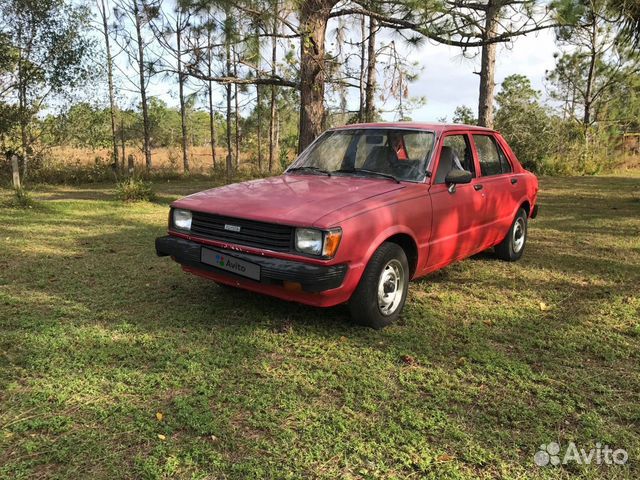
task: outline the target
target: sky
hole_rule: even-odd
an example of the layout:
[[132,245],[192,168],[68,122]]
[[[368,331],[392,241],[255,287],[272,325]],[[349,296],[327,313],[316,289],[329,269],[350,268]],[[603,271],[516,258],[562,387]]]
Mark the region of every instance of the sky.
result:
[[[473,74],[481,69],[479,55],[473,59],[464,58],[461,53],[461,49],[442,45],[425,44],[411,54],[411,58],[420,62],[424,68],[419,80],[410,86],[410,95],[426,96],[426,104],[412,112],[411,116],[414,120],[433,121],[446,117],[450,122],[456,106],[467,105],[477,114],[479,75]],[[498,46],[496,58],[496,92],[504,78],[512,74],[521,74],[527,76],[535,89],[545,92],[544,80],[546,71],[554,68],[555,64],[553,53],[557,51],[553,31],[548,30],[517,38],[508,48],[502,45]],[[393,114],[385,114],[385,120],[392,120]]]

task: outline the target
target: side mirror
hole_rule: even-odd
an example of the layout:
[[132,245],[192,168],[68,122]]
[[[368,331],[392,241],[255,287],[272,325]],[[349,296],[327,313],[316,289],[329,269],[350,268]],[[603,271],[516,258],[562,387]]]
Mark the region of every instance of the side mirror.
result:
[[454,169],[447,174],[445,178],[445,182],[448,186],[448,190],[450,194],[455,193],[457,184],[465,184],[470,183],[473,177],[473,175],[470,171]]
[[470,183],[473,178],[473,174],[470,171],[454,169],[447,174],[445,178],[445,183],[449,185],[454,184],[465,184]]

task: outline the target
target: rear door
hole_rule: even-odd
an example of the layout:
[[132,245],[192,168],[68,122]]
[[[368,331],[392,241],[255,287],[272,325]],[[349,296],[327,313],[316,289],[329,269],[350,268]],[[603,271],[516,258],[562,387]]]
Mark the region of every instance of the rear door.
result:
[[501,241],[506,234],[512,222],[520,194],[519,175],[515,174],[511,162],[492,133],[472,133],[473,145],[479,166],[478,184],[485,195],[482,215],[485,226],[485,236],[487,248]]
[[[484,194],[478,187],[477,168],[469,135],[467,131],[457,131],[444,133],[439,142],[432,171],[430,193],[432,208],[432,230],[429,245],[429,253],[427,263],[427,270],[434,270],[454,261],[467,256],[477,251],[478,244],[483,242],[482,223],[482,214],[484,207]],[[444,168],[449,169],[451,165],[446,165],[440,161],[444,148],[450,149],[455,153],[458,160],[463,169],[471,171],[474,177],[470,184],[463,184],[457,185],[454,191],[450,191],[443,179],[447,172],[440,171]]]

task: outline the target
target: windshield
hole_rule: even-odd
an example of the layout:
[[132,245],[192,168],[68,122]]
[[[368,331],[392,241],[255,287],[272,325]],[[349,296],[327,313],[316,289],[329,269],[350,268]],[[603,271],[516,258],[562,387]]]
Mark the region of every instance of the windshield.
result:
[[425,174],[425,163],[434,145],[434,133],[427,131],[404,129],[349,129],[328,131],[298,157],[296,161],[288,168],[287,173],[294,173],[377,176],[416,182],[424,180]]

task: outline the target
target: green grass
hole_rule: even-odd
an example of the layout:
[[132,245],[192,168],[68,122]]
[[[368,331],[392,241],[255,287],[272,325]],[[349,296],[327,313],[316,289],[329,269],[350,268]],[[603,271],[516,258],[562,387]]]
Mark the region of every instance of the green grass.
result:
[[[314,309],[239,291],[231,291],[183,273],[174,262],[154,256],[154,238],[164,232],[169,200],[207,186],[207,181],[156,183],[157,203],[122,204],[108,185],[80,187],[42,187],[31,192],[37,203],[32,209],[0,208],[0,478],[325,478],[639,478],[640,454],[640,177],[543,178],[540,217],[532,223],[525,257],[516,264],[503,263],[486,254],[458,263],[411,285],[409,301],[401,323],[380,332],[351,326],[345,308]],[[535,467],[533,456],[541,444],[553,441],[590,449],[598,442],[629,451],[626,466]],[[0,192],[0,204],[11,195],[10,189]]]

